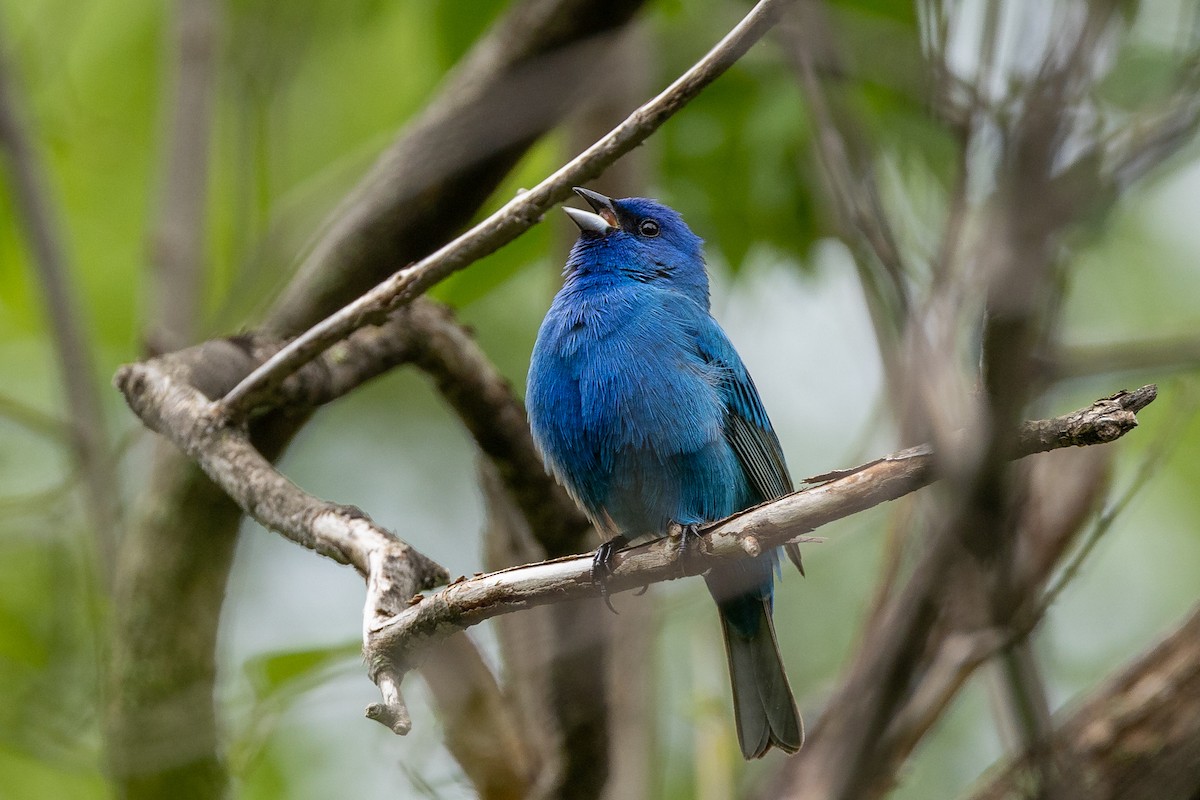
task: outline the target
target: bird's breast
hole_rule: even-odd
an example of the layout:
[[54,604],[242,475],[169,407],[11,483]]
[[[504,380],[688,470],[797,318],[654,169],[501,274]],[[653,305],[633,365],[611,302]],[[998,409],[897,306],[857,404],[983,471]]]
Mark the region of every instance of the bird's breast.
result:
[[735,458],[724,436],[726,412],[718,387],[722,377],[718,368],[704,358],[696,344],[696,314],[666,298],[656,303],[643,297],[563,302],[561,295],[540,330],[531,367],[527,401],[534,434],[552,470],[595,519],[609,519],[625,532],[663,532],[667,521],[696,521],[730,514],[746,491]]
[[539,336],[538,351],[552,366],[546,372],[559,402],[574,407],[577,442],[608,463],[622,450],[643,449],[663,459],[677,453],[697,451],[722,437],[724,410],[716,389],[720,376],[697,352],[694,327],[672,309],[669,302],[630,302],[628,298],[610,295],[560,309],[553,324]]

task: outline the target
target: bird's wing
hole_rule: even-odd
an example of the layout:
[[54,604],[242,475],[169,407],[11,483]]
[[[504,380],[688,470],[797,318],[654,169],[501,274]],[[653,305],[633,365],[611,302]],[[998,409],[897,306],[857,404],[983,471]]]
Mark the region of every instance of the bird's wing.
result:
[[[794,488],[778,438],[773,429],[753,381],[740,357],[719,326],[710,318],[698,330],[697,347],[705,361],[718,367],[720,376],[718,387],[726,412],[724,432],[752,487],[764,502],[791,493]],[[789,557],[803,574],[803,570],[797,545],[788,545],[786,549]]]

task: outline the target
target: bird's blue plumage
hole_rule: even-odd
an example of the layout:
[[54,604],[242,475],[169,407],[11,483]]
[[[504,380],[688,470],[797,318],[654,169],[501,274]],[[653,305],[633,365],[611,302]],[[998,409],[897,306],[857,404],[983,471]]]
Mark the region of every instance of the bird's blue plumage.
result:
[[[568,259],[564,282],[539,331],[528,378],[527,403],[532,430],[548,466],[605,534],[633,539],[665,536],[671,523],[690,525],[719,519],[792,490],[782,452],[755,387],[739,355],[709,311],[709,287],[700,240],[673,210],[642,197],[615,201],[582,191],[599,215],[576,213],[583,231]],[[773,552],[708,573],[706,580],[720,608],[727,641],[740,741],[747,757],[759,757],[773,744],[791,752],[799,747],[803,732],[779,659],[770,618],[773,575],[778,556]]]

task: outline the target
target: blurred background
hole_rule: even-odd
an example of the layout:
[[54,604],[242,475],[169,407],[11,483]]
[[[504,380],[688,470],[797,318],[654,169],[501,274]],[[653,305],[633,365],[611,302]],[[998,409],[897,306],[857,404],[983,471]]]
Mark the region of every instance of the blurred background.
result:
[[[146,510],[162,468],[155,442],[109,385],[117,365],[260,325],[353,186],[438,93],[470,48],[519,3],[350,0],[96,0],[0,0],[0,39],[7,134],[0,206],[0,797],[105,797],[127,791],[104,760],[115,619],[104,541],[123,559],[125,530],[157,512],[161,535],[192,525],[196,507]],[[951,4],[837,0],[772,34],[594,187],[655,197],[677,209],[706,241],[716,316],[745,357],[797,478],[855,464],[908,444],[888,370],[863,249],[820,138],[830,118],[844,122],[846,163],[870,177],[915,295],[932,283],[955,207],[986,221],[988,199],[1004,176],[1005,126],[1022,111],[1021,87],[1089,3],[979,2]],[[1200,597],[1200,384],[1200,153],[1182,96],[1196,98],[1198,8],[1186,0],[1112,3],[1079,101],[1060,110],[1077,124],[1060,149],[1062,171],[1097,138],[1135,136],[1179,111],[1169,138],[1133,148],[1142,156],[1088,197],[1057,242],[1053,336],[1062,367],[1039,391],[1027,416],[1062,414],[1121,389],[1157,381],[1161,398],[1141,415],[1142,426],[1111,449],[1111,476],[1096,502],[1097,515],[1129,495],[1112,519],[1089,516],[1080,531],[1107,530],[1033,637],[1050,703],[1057,710],[1171,630]],[[418,677],[406,683],[415,730],[401,739],[361,715],[378,694],[359,659],[363,585],[355,573],[244,521],[235,544],[213,544],[216,564],[234,547],[215,630],[216,752],[238,797],[472,797],[476,791],[442,744],[440,722]],[[457,576],[482,571],[484,514],[473,441],[424,375],[400,368],[316,413],[279,462],[283,472],[315,496],[360,507]],[[778,760],[743,764],[737,754],[717,619],[700,581],[686,580],[617,603],[652,635],[634,666],[653,769],[635,780],[644,797],[741,797],[772,779]],[[750,8],[737,2],[654,0],[603,47],[610,60],[565,93],[576,96],[483,201],[477,219],[549,173],[688,67]],[[784,659],[806,719],[814,722],[847,665],[895,545],[896,509],[880,507],[817,531],[827,541],[804,548],[808,577],[784,575],[775,613]],[[438,286],[431,296],[453,307],[520,394],[536,329],[557,287],[573,226],[557,211],[515,242]],[[987,670],[974,675],[898,775],[893,798],[960,796],[1005,752]],[[20,197],[23,163],[39,186],[84,369],[63,380],[64,332],[48,308],[51,287]],[[503,671],[496,631],[489,623],[471,631],[491,665]],[[199,611],[162,597],[157,608],[183,625]],[[946,96],[975,109],[979,119],[939,107]],[[69,398],[93,391],[94,415]],[[963,362],[979,358],[968,332]],[[78,424],[103,426],[82,441]],[[174,263],[193,278],[170,279]]]

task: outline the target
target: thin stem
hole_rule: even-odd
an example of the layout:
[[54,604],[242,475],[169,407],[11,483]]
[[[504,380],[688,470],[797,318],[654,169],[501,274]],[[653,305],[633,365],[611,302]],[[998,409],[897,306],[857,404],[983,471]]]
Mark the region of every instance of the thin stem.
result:
[[358,328],[380,321],[389,311],[407,303],[443,279],[502,247],[538,222],[552,206],[568,197],[573,186],[599,176],[603,170],[642,142],[725,71],[774,25],[788,0],[762,0],[714,48],[659,95],[635,111],[608,134],[528,192],[524,192],[470,230],[428,256],[398,272],[301,335],[237,385],[220,403],[221,414],[230,419],[242,417],[253,409],[297,369]]

